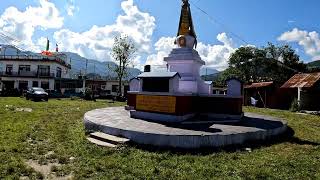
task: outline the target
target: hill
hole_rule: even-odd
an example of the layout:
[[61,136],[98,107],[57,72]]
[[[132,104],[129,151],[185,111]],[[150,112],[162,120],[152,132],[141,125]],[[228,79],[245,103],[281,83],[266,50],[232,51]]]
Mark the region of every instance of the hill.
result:
[[200,75],[202,76],[206,75],[210,75],[219,73],[219,71],[213,68],[207,67],[202,67],[200,70]]
[[307,63],[308,72],[319,72],[320,70],[320,60],[315,60],[317,61],[314,61]]
[[307,63],[307,66],[310,67],[320,67],[320,60],[317,60]]
[[[75,53],[69,52],[64,52],[67,56],[69,60],[71,63],[72,70],[71,70],[73,75],[77,74],[84,73],[86,69],[86,60],[88,61],[87,66],[87,73],[93,73],[98,74],[101,76],[116,77],[116,75],[113,71],[108,68],[108,66],[113,67],[117,65],[113,62],[109,61],[104,61],[104,62],[92,59],[87,59]],[[142,72],[138,69],[134,68],[129,68],[128,72],[129,74],[128,80],[136,76]]]

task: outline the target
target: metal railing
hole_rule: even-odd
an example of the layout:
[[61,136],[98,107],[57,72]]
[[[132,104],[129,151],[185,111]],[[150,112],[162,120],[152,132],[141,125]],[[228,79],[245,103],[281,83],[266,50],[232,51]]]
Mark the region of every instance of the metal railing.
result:
[[66,62],[66,61],[56,56],[49,56],[33,55],[0,55],[0,60],[24,60],[37,61],[46,60],[55,61],[61,64],[71,68],[71,65],[67,63]]
[[14,71],[8,72],[4,71],[0,71],[0,76],[5,77],[41,77],[54,78],[55,76],[55,74],[53,73],[43,73],[35,71],[28,71],[12,72]]

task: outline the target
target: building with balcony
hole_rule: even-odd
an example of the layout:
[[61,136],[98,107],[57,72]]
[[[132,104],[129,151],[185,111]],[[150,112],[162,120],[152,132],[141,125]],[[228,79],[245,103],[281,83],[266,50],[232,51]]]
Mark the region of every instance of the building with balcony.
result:
[[58,53],[53,56],[34,55],[30,56],[26,55],[4,55],[0,56],[0,89],[4,90],[8,90],[15,89],[24,90],[30,87],[40,87],[47,90],[51,90],[60,89],[61,82],[66,79],[70,79],[70,73],[71,65],[65,62],[66,57],[62,53]]

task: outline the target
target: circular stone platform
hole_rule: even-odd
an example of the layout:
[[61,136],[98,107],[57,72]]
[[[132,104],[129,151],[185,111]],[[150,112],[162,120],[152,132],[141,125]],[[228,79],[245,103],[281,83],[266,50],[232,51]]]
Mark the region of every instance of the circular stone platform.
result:
[[111,107],[109,108],[98,109],[87,112],[84,116],[84,123],[87,131],[98,131],[117,136],[121,136],[129,139],[133,142],[141,144],[166,147],[185,148],[215,147],[219,147],[244,143],[245,141],[269,139],[282,133],[287,129],[287,122],[282,120],[267,116],[254,114],[250,113],[246,113],[242,121],[235,124],[216,124],[208,122],[201,123],[196,119],[184,123],[174,124],[162,124],[138,119],[130,118],[129,111],[127,111],[122,107]]

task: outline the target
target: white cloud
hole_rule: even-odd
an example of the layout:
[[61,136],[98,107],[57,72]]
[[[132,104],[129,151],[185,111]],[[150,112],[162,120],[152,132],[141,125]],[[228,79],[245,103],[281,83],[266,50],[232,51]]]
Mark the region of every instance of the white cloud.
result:
[[[228,64],[228,60],[231,53],[235,51],[235,46],[231,38],[230,38],[225,34],[227,33],[221,33],[217,35],[217,40],[221,42],[223,44],[221,45],[215,45],[205,44],[201,42],[199,42],[197,46],[197,50],[202,59],[206,62],[206,66],[209,67],[219,70],[223,70],[227,68]],[[174,41],[175,37],[161,37],[155,44],[156,53],[148,56],[147,59],[146,64],[154,65],[158,66],[160,65],[164,66],[166,64],[163,60],[163,58],[169,54],[171,50],[174,46]]]
[[175,37],[161,37],[154,45],[157,52],[148,56],[145,64],[146,64],[154,66],[165,66],[165,61],[164,63],[163,58],[169,54],[172,49],[173,48],[175,47],[174,43]]
[[132,61],[132,63],[128,66],[138,69],[140,69],[142,72],[144,67],[143,64],[141,62],[141,56],[139,55],[135,57]]
[[76,11],[79,11],[79,7],[77,6],[76,5],[75,0],[68,0],[66,7],[67,14],[70,16],[73,16]]
[[232,39],[227,36],[226,33],[221,33],[217,35],[217,40],[221,42],[223,44],[221,45],[206,45],[200,42],[198,45],[197,49],[202,59],[206,62],[206,66],[209,67],[216,69],[220,71],[226,69],[228,66],[228,60],[230,56],[236,49]]
[[319,35],[318,33],[314,31],[310,32],[302,30],[297,29],[299,28],[295,28],[292,30],[284,33],[277,39],[280,41],[288,42],[288,43],[292,42],[293,43],[297,43],[301,46],[302,46],[306,54],[310,55],[313,60],[317,60],[320,59],[320,40]]
[[110,52],[114,41],[114,37],[118,35],[125,34],[129,36],[133,41],[136,45],[139,52],[137,53],[146,53],[150,52],[151,48],[151,40],[153,32],[155,28],[155,18],[147,13],[141,12],[136,5],[133,4],[133,0],[126,0],[121,3],[121,7],[124,13],[123,15],[119,15],[115,23],[110,25],[106,25],[101,27],[95,25],[90,29],[84,32],[74,32],[68,29],[63,29],[58,31],[54,33],[54,38],[60,45],[61,51],[69,51],[77,53],[82,56],[89,58],[92,58],[104,61],[107,60],[112,60],[110,57]]
[[4,31],[8,33],[17,38],[20,42],[15,44],[24,46],[30,50],[38,50],[38,48],[34,45],[32,41],[32,37],[37,27],[43,30],[50,29],[60,28],[63,26],[63,22],[64,18],[60,16],[59,11],[54,4],[46,0],[39,0],[40,6],[36,7],[30,6],[25,9],[25,11],[20,11],[15,7],[8,7],[0,17],[0,28]]

